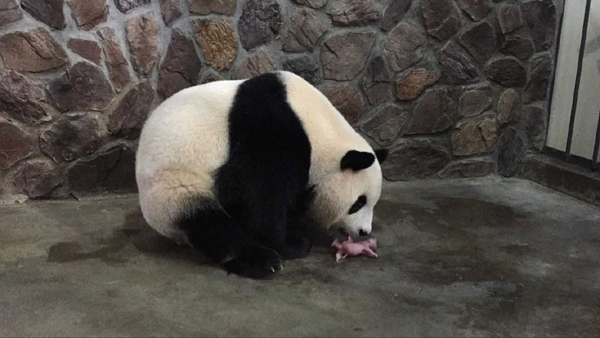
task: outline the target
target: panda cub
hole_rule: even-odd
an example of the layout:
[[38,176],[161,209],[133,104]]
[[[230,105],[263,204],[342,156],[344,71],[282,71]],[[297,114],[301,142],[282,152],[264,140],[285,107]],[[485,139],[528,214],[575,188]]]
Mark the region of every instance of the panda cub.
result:
[[380,198],[382,179],[381,164],[388,154],[387,148],[374,150],[349,124],[324,95],[301,77],[289,72],[282,71],[269,73],[245,80],[219,81],[184,89],[163,102],[151,113],[142,130],[136,161],[136,177],[143,216],[149,225],[163,235],[203,252],[230,273],[252,278],[265,277],[282,268],[282,260],[303,257],[308,254],[312,244],[306,235],[306,223],[315,223],[327,230],[340,230],[352,235],[366,235],[370,233],[374,207]]

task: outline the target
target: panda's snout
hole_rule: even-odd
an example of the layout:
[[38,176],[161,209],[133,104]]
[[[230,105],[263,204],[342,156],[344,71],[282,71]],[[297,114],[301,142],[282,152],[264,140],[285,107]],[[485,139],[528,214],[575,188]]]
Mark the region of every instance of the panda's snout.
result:
[[363,229],[360,229],[359,232],[359,236],[366,236],[370,233],[369,232]]

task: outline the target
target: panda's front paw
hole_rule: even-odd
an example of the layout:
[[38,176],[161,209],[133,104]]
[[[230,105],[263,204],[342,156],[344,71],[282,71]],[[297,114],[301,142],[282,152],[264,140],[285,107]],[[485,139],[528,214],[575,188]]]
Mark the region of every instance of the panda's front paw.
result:
[[236,274],[243,277],[253,278],[257,279],[266,277],[282,269],[283,265],[280,255],[275,251],[259,245],[254,245],[250,248],[240,253],[235,257],[223,264],[228,272]]
[[296,236],[288,235],[286,242],[286,246],[282,253],[285,258],[290,259],[294,259],[306,257],[309,253],[312,247],[312,242],[309,238],[301,236]]

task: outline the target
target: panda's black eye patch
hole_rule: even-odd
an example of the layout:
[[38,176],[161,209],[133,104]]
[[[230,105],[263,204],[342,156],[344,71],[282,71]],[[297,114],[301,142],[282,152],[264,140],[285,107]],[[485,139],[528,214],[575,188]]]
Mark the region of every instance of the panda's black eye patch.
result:
[[348,213],[349,214],[353,214],[357,212],[367,203],[367,199],[365,195],[361,195],[354,203],[350,209]]

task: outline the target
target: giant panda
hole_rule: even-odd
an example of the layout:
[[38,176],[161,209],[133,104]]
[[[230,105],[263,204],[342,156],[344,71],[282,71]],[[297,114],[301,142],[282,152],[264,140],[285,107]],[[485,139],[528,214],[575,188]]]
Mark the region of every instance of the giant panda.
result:
[[161,234],[204,253],[230,273],[252,278],[266,277],[283,268],[282,260],[307,256],[312,244],[305,234],[307,223],[317,224],[324,229],[344,232],[350,235],[368,235],[371,231],[374,207],[380,198],[382,183],[381,165],[389,151],[383,148],[375,150],[359,135],[321,92],[301,77],[287,71],[275,71],[244,80],[223,80],[184,89],[162,102],[150,115],[142,128],[136,158],[136,177],[142,214],[147,223]]

